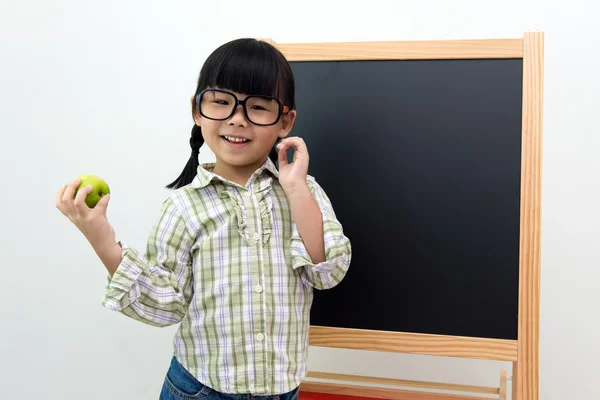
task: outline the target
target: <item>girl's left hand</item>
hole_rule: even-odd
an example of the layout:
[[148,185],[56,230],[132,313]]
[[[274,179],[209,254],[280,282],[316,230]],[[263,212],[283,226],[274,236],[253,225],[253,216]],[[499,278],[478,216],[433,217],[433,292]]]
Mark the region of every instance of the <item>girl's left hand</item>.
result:
[[[309,160],[309,156],[305,142],[299,137],[291,137],[283,139],[277,146],[278,151],[279,175],[279,180],[282,187],[287,194],[291,193],[298,188],[306,186],[306,181],[308,170]],[[286,151],[291,147],[295,149],[292,163],[288,163],[287,155]]]

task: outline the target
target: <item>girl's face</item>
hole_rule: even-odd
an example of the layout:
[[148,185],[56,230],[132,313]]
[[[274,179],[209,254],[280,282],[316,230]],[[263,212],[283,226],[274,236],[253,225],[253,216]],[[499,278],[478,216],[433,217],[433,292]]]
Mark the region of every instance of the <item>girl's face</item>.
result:
[[[194,108],[193,115],[196,124],[202,128],[202,134],[205,142],[216,156],[217,162],[222,167],[229,167],[249,169],[253,171],[261,166],[266,160],[278,138],[286,137],[292,129],[296,114],[293,110],[287,113],[282,114],[280,119],[274,125],[266,126],[257,125],[251,121],[262,123],[271,123],[278,115],[278,104],[259,97],[254,97],[231,91],[218,91],[205,93],[200,100],[200,106],[203,116],[198,109],[198,103]],[[250,120],[246,117],[242,105],[238,105],[231,116],[224,120],[215,120],[206,117],[222,119],[230,115],[232,107],[236,104],[233,95],[240,101],[247,100],[246,107]]]

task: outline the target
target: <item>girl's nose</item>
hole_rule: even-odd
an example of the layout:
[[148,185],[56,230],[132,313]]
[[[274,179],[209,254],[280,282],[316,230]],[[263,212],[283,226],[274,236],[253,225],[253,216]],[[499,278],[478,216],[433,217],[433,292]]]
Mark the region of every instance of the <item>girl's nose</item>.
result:
[[245,116],[242,105],[238,105],[232,116],[229,118],[228,123],[231,125],[247,127],[249,123]]

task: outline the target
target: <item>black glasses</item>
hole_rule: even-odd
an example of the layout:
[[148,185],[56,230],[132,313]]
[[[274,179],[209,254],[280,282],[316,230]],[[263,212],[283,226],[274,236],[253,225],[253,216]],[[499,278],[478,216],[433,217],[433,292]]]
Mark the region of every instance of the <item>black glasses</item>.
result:
[[242,105],[245,117],[253,124],[263,126],[268,126],[276,124],[279,120],[282,114],[289,112],[289,107],[283,105],[281,101],[273,97],[260,95],[252,95],[247,97],[243,100],[239,100],[233,93],[227,91],[216,89],[207,89],[199,93],[196,97],[196,103],[199,111],[202,116],[209,119],[221,121],[229,119],[235,112],[239,104]]

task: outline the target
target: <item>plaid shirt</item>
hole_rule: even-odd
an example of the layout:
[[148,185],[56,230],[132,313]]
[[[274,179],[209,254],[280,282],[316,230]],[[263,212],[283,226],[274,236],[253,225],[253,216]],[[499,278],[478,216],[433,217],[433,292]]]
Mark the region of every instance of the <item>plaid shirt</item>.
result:
[[108,283],[103,301],[103,306],[153,326],[166,326],[181,323],[173,341],[174,353],[183,366],[202,383],[220,392],[264,395],[285,393],[296,388],[305,376],[308,347],[309,317],[314,289],[330,289],[342,280],[350,264],[351,248],[326,194],[313,177],[308,176],[307,183],[322,212],[326,261],[318,264],[313,263],[296,228],[288,201],[278,180],[278,170],[268,161],[252,175],[245,187],[226,180],[212,173],[213,164],[201,165],[192,183],[174,191],[163,204],[160,215],[150,234],[145,255],[123,245],[122,262]]

